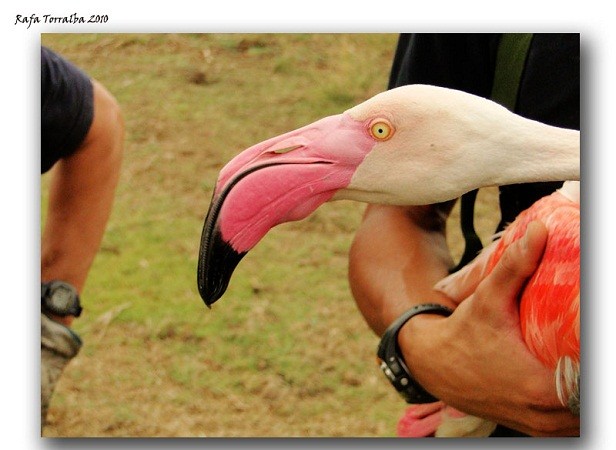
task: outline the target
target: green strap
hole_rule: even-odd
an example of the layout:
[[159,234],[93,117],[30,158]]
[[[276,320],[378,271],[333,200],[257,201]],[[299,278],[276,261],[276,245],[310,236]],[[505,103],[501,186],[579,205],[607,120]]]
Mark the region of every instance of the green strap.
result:
[[[512,111],[515,110],[520,83],[532,37],[532,33],[510,33],[512,34],[502,34],[497,51],[495,71],[491,95],[491,99]],[[464,266],[473,259],[483,247],[482,243],[474,228],[474,205],[478,190],[474,190],[465,194],[461,198],[461,230],[465,240],[465,249],[460,261],[449,273],[455,272]]]
[[515,110],[520,83],[533,33],[508,33],[501,36],[497,53],[495,71],[491,96],[491,99],[512,111]]

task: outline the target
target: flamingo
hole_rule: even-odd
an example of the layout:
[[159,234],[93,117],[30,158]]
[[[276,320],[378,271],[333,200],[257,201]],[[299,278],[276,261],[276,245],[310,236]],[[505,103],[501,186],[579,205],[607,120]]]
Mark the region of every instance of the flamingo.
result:
[[[345,200],[394,205],[422,205],[448,201],[479,187],[542,181],[580,180],[580,131],[550,126],[524,118],[489,100],[456,90],[426,85],[409,85],[383,92],[340,114],[326,117],[308,125],[249,147],[224,166],[219,175],[203,228],[197,273],[199,292],[208,308],[224,294],[234,269],[243,257],[276,225],[305,218],[327,201]],[[576,296],[556,299],[551,303],[530,301],[519,312],[527,331],[529,348],[551,365],[556,356],[555,386],[565,405],[576,401],[564,397],[579,398],[575,366],[579,367],[579,307],[579,283]],[[542,334],[559,314],[573,312],[573,351],[551,355],[553,337],[547,343]],[[556,282],[548,267],[563,256],[557,236],[560,218],[554,218],[555,228],[549,228],[554,245],[547,247],[541,264],[547,267],[540,278],[547,286]],[[497,246],[479,255],[488,264],[473,264],[475,274],[489,271],[508,242],[519,235],[517,226],[504,233]],[[470,268],[462,285],[468,290],[480,277],[469,276]],[[455,296],[453,282],[444,280],[440,288]],[[468,416],[461,420],[477,423],[470,428],[483,428],[483,420]],[[579,281],[579,240],[576,263],[571,264]],[[571,185],[567,184],[558,195],[570,195]]]

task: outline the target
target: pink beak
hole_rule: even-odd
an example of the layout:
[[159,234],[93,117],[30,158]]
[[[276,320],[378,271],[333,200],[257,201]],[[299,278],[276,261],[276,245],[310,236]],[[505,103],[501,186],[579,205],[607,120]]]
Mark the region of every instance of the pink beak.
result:
[[376,143],[368,134],[366,124],[355,120],[346,114],[340,114],[322,119],[307,126],[257,144],[240,153],[221,170],[205,222],[201,240],[198,271],[198,291],[208,307],[224,294],[234,269],[245,254],[259,242],[271,228],[281,223],[303,219],[332,197],[336,192],[348,186],[355,171]]

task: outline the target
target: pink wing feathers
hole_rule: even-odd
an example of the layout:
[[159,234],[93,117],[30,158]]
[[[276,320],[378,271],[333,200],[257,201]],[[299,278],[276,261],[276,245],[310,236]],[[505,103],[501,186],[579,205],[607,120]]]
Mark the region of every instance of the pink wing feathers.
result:
[[538,269],[528,282],[520,299],[520,320],[524,339],[531,351],[545,364],[549,367],[555,368],[561,358],[566,356],[579,362],[580,342],[580,309],[579,300],[580,278],[580,206],[557,192],[549,196],[541,199],[517,218],[504,232],[488,262],[487,274],[493,269],[507,247],[513,242],[523,236],[529,223],[535,220],[541,220],[548,230],[548,238],[546,248]]

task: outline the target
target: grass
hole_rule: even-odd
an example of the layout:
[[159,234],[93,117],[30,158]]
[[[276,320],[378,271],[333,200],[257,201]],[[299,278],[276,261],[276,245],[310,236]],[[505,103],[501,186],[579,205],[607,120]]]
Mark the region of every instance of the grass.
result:
[[[226,296],[209,312],[202,303],[196,291],[196,265],[201,228],[219,169],[236,153],[257,142],[350,107],[385,89],[397,36],[383,34],[43,34],[42,42],[63,54],[107,86],[123,107],[127,128],[125,159],[112,218],[82,296],[86,312],[74,325],[85,341],[84,349],[64,373],[51,406],[47,436],[392,436],[404,405],[373,363],[377,340],[356,310],[346,280],[348,248],[364,207],[347,201],[325,205],[308,219],[276,227],[239,265]],[[477,225],[482,230],[493,228],[490,205],[496,194],[489,192],[478,202],[488,218]],[[453,251],[461,253],[460,237],[451,232]],[[44,219],[47,175],[42,182]]]

